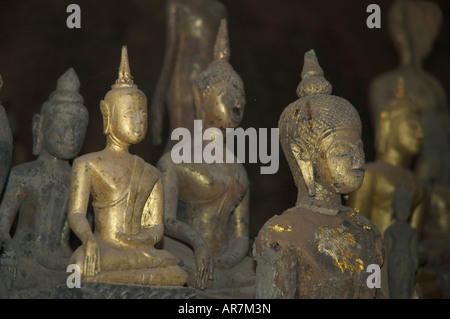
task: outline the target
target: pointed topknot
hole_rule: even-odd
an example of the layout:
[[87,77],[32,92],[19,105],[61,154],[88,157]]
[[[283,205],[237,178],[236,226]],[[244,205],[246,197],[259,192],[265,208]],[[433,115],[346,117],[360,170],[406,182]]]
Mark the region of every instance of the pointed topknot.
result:
[[125,87],[133,87],[135,86],[133,80],[130,69],[127,48],[124,44],[124,46],[122,46],[121,56],[121,60],[118,74],[118,78],[112,88]]
[[226,19],[222,19],[220,23],[220,26],[217,34],[216,39],[214,50],[214,60],[222,60],[229,61],[230,55],[229,40],[227,26],[227,21]]
[[83,97],[79,94],[80,82],[78,76],[73,68],[70,68],[58,78],[57,83],[56,90],[49,95],[49,101],[58,103],[60,102],[64,102],[83,103],[84,101]]
[[301,74],[302,80],[299,85],[297,89],[297,94],[299,98],[303,97],[307,95],[318,94],[331,94],[332,90],[332,85],[323,77],[324,73],[318,62],[314,49],[309,51],[304,54],[304,62],[303,69]]

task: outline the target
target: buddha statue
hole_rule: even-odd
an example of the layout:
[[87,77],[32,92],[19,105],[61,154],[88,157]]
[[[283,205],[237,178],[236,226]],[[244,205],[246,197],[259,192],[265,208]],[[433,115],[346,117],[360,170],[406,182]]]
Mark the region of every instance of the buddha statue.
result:
[[374,224],[363,215],[357,212],[353,208],[343,205],[341,196],[353,192],[361,186],[364,176],[365,163],[359,114],[347,100],[331,94],[332,86],[324,77],[314,51],[305,52],[301,81],[297,89],[299,99],[288,105],[281,114],[279,121],[279,136],[283,151],[293,175],[294,181],[298,189],[298,194],[295,206],[269,219],[260,230],[253,245],[253,254],[256,260],[255,298],[286,299],[355,298],[378,298],[387,296],[383,290],[383,278],[381,288],[369,288],[367,282],[369,273],[365,270],[372,264],[383,268],[384,260],[384,248],[380,233]]
[[[388,19],[390,34],[399,56],[400,64],[396,69],[386,72],[378,76],[369,85],[369,104],[372,116],[375,122],[382,110],[391,98],[391,94],[399,76],[403,77],[406,89],[412,99],[419,109],[420,113],[420,119],[424,135],[422,150],[414,165],[413,170],[420,178],[429,183],[450,184],[450,117],[446,94],[443,87],[436,78],[423,68],[423,62],[430,52],[437,36],[442,22],[442,12],[436,3],[419,0],[396,0],[391,6]],[[375,131],[379,130],[374,123]]]
[[[159,159],[158,166],[163,175],[165,193],[165,230],[164,247],[179,257],[188,274],[187,285],[197,288],[200,294],[209,296],[254,297],[254,265],[249,253],[249,183],[245,167],[234,158],[234,162],[225,161],[225,156],[222,162],[176,163],[172,160],[171,152],[167,152]],[[226,128],[236,128],[240,123],[244,114],[245,96],[243,81],[229,63],[230,54],[226,20],[222,20],[217,35],[213,60],[208,66],[196,79],[193,86],[197,119],[202,121],[203,132],[210,127],[225,134]],[[212,141],[203,140],[202,150]]]
[[[192,89],[193,82],[206,67],[211,60],[217,32],[221,19],[226,18],[227,12],[225,7],[220,1],[212,0],[167,0],[166,5],[167,20],[166,31],[166,45],[162,67],[152,99],[150,106],[150,131],[153,144],[158,145],[163,144],[163,116],[167,112],[169,123],[169,133],[179,127],[184,127],[192,131],[195,114],[194,99]],[[165,150],[170,150],[174,143],[169,137],[166,143]]]
[[[84,282],[162,286],[184,286],[187,274],[178,266],[179,260],[166,251],[154,247],[160,241],[164,233],[163,218],[163,189],[161,175],[157,169],[139,157],[129,153],[130,145],[138,143],[144,139],[147,129],[147,100],[145,95],[134,83],[130,72],[127,49],[123,46],[118,78],[115,83],[100,104],[106,138],[106,146],[103,150],[78,157],[74,160],[71,181],[68,217],[70,227],[82,243],[71,256],[71,263],[80,266],[81,278]],[[94,217],[93,230],[86,216],[90,198],[92,198]]]
[[409,218],[412,212],[412,205],[413,199],[405,183],[401,183],[395,191],[392,202],[392,210],[394,222],[385,230],[384,236],[384,240],[388,265],[389,291],[389,295],[391,299],[410,299],[418,295],[415,291],[416,280],[416,276],[419,265],[419,238],[416,230],[409,224]]
[[[33,154],[38,156],[36,160],[15,166],[11,169],[0,208],[0,229],[1,245],[9,258],[9,267],[14,268],[7,271],[9,282],[13,282],[11,296],[35,297],[33,293],[41,297],[46,296],[45,289],[51,295],[55,292],[56,284],[65,282],[67,276],[66,269],[72,251],[69,240],[70,231],[67,220],[67,214],[71,172],[70,161],[77,156],[83,146],[88,122],[88,112],[83,103],[83,97],[78,93],[80,84],[74,69],[70,68],[57,79],[57,88],[42,106],[39,114],[34,114],[32,121],[33,145]],[[13,226],[15,219],[17,224]]]
[[393,222],[391,204],[395,193],[400,184],[404,183],[412,198],[412,211],[409,223],[415,228],[419,235],[422,233],[427,202],[427,191],[426,184],[408,167],[412,158],[420,153],[424,136],[420,119],[419,109],[409,97],[409,92],[405,90],[403,77],[399,77],[391,99],[378,114],[375,146],[376,152],[376,160],[367,164],[363,185],[349,195],[346,204],[358,210],[373,222],[378,228],[382,234]]

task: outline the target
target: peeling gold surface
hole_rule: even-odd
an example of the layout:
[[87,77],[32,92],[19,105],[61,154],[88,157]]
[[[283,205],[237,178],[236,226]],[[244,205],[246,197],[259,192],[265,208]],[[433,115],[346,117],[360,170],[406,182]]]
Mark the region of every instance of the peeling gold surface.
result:
[[285,227],[281,226],[277,224],[278,225],[273,226],[269,226],[269,230],[272,230],[278,232],[283,232],[288,231],[288,232],[292,231],[292,227],[290,225]]
[[347,269],[353,273],[357,273],[364,270],[364,262],[359,258],[354,255],[355,238],[352,234],[344,232],[340,229],[336,228],[330,229],[325,225],[318,227],[319,242],[318,245],[318,250],[329,254],[333,259],[333,264],[340,268],[343,273]]

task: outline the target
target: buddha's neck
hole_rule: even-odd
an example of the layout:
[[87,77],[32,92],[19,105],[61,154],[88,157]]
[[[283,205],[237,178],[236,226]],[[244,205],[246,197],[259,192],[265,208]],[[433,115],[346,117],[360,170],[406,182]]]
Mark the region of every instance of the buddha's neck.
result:
[[46,149],[42,149],[40,153],[39,152],[38,160],[46,163],[50,165],[65,167],[65,166],[69,165],[67,160],[64,160],[57,157],[49,153]]
[[106,149],[110,151],[116,152],[119,153],[128,153],[129,148],[130,144],[121,142],[121,141],[117,139],[114,135],[110,134],[108,134],[107,137]]
[[397,167],[404,168],[402,167],[407,167],[409,159],[410,158],[406,156],[397,150],[390,148],[386,153],[378,155],[378,160],[385,162]]
[[330,189],[328,189],[316,182],[315,185],[316,191],[315,196],[309,196],[306,187],[302,187],[304,184],[303,178],[297,181],[297,185],[301,185],[298,188],[298,193],[297,197],[296,206],[304,205],[313,206],[319,207],[332,210],[341,210],[345,207],[343,206],[342,201],[341,195]]

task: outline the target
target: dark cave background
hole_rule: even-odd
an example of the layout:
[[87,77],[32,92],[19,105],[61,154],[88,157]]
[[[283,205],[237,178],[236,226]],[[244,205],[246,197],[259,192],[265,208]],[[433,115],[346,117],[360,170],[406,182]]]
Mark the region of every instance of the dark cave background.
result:
[[[166,16],[164,0],[137,0],[123,1],[87,0],[71,1],[37,0],[0,1],[0,70],[4,83],[0,93],[0,99],[9,117],[14,137],[14,165],[33,160],[31,122],[34,113],[39,113],[41,106],[55,89],[57,78],[70,67],[74,68],[81,82],[80,92],[90,113],[90,120],[86,140],[80,155],[102,149],[105,145],[99,103],[116,79],[122,45],[128,45],[131,70],[134,80],[150,101],[160,72],[164,53]],[[366,161],[374,160],[373,137],[368,108],[367,91],[370,81],[376,76],[397,66],[399,62],[388,33],[387,14],[392,0],[314,0],[285,0],[273,1],[251,0],[224,0],[229,16],[228,22],[231,52],[231,63],[244,81],[247,101],[242,127],[268,128],[277,127],[278,118],[285,107],[296,99],[296,88],[300,80],[304,52],[314,49],[327,78],[333,86],[333,93],[350,101],[359,111],[363,124],[363,140],[365,144]],[[279,214],[294,205],[297,192],[280,146],[279,171],[273,175],[260,175],[260,164],[245,164],[251,184],[251,204],[250,237],[254,238],[265,221],[275,214]],[[450,0],[433,0],[442,9],[444,21],[431,53],[424,62],[424,67],[440,81],[446,91],[450,92]],[[153,146],[147,133],[147,138],[138,145],[132,146],[131,151],[155,166],[164,146]],[[76,2],[81,8],[81,29],[70,29],[66,26],[67,6]],[[381,29],[370,29],[366,26],[367,6],[376,2],[381,8]]]

